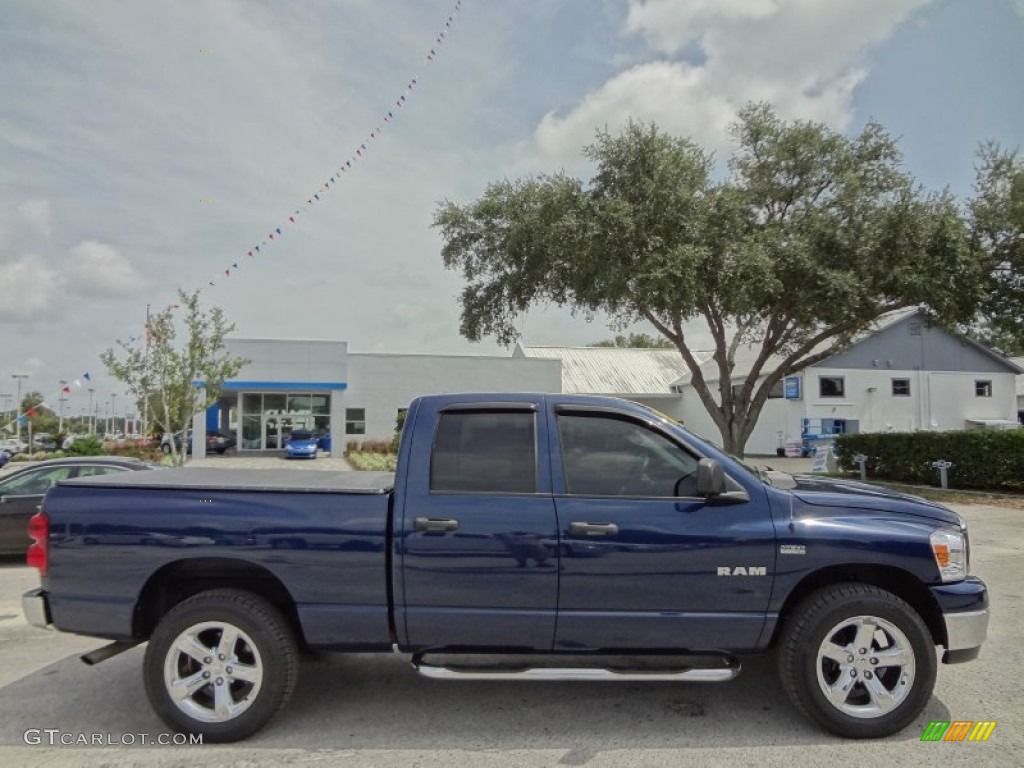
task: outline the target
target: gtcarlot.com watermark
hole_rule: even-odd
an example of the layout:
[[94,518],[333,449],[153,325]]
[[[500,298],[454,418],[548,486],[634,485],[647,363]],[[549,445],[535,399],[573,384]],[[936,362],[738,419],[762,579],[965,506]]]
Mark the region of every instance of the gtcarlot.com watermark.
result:
[[43,729],[32,728],[23,732],[24,743],[28,745],[67,746],[190,746],[203,744],[203,734],[165,733],[152,734],[143,732],[135,733],[78,733],[49,728]]

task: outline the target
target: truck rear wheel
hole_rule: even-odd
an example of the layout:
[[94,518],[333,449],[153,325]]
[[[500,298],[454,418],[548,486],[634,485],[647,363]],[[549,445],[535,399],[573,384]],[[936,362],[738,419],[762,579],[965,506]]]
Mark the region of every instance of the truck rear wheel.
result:
[[238,589],[219,589],[199,593],[171,609],[158,624],[148,644],[144,664],[145,688],[153,709],[166,724],[177,731],[203,735],[206,742],[229,742],[247,737],[264,725],[289,699],[298,674],[298,657],[294,635],[279,611],[263,598]]
[[936,675],[936,651],[932,636],[917,612],[902,599],[882,589],[865,584],[849,583],[830,586],[813,593],[793,610],[783,632],[778,649],[779,675],[789,697],[804,715],[832,733],[849,738],[874,738],[896,733],[911,723],[922,712],[932,693]]

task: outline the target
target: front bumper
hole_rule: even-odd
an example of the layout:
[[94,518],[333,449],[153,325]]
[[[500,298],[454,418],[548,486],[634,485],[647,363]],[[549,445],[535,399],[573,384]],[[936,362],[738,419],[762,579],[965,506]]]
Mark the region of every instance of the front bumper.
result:
[[990,614],[987,588],[983,581],[975,577],[969,577],[962,582],[930,588],[941,609],[945,627],[945,651],[942,658],[943,663],[958,663],[973,660],[979,655],[980,649],[986,638]]
[[36,588],[22,595],[22,609],[27,620],[31,625],[42,628],[48,628],[52,623],[47,592],[41,588]]

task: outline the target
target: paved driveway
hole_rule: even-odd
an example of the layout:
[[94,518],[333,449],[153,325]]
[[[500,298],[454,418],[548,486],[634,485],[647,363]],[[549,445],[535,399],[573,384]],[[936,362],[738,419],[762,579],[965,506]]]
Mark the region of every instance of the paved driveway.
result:
[[[990,583],[994,611],[987,644],[976,663],[940,667],[935,695],[920,718],[902,733],[881,741],[853,742],[840,740],[815,729],[794,711],[777,685],[771,657],[748,659],[741,677],[728,684],[638,684],[439,682],[416,677],[404,656],[320,656],[306,661],[293,702],[265,729],[245,743],[222,747],[50,747],[24,745],[25,729],[56,729],[69,734],[111,734],[116,742],[165,732],[145,700],[140,672],[141,647],[91,668],[79,663],[76,654],[101,645],[102,641],[66,636],[26,626],[17,601],[21,592],[37,583],[34,572],[15,564],[0,568],[0,765],[94,766],[255,765],[392,767],[535,766],[784,766],[788,767],[937,765],[1008,766],[1024,765],[1024,698],[1017,675],[1024,667],[1024,583],[1024,532],[1019,511],[993,507],[957,505],[972,525],[973,570]],[[997,720],[997,725],[988,743],[922,743],[919,736],[930,720]]]

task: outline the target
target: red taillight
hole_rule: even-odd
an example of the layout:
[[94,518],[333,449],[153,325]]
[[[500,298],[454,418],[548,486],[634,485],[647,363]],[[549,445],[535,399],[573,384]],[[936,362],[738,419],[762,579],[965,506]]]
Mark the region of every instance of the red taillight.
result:
[[41,574],[46,574],[48,567],[48,554],[49,522],[48,517],[42,510],[29,519],[28,534],[33,541],[28,549],[26,558],[28,566],[38,568]]

